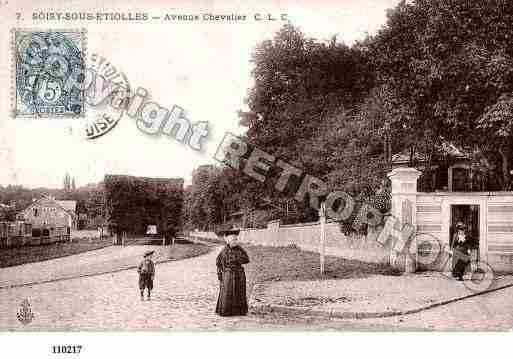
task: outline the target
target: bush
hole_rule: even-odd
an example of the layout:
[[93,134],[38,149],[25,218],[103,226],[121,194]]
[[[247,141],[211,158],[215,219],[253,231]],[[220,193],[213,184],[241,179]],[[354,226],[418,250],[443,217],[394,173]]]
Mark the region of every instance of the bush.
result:
[[168,239],[172,238],[181,228],[181,219],[183,203],[183,179],[163,179],[128,176],[105,175],[105,186],[107,210],[109,214],[109,227],[112,232],[144,235],[148,225],[156,224],[158,232]]
[[348,219],[344,221],[340,221],[340,230],[347,236],[353,233],[364,235],[367,234],[367,224],[358,216],[363,206],[369,206],[377,210],[384,215],[391,210],[391,195],[389,190],[386,189],[378,193],[365,195],[361,194],[355,198],[354,208],[353,211]]

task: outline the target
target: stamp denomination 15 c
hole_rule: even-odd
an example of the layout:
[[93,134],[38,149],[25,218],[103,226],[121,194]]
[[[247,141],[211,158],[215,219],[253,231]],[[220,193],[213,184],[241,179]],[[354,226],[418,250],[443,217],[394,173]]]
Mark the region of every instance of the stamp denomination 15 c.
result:
[[73,86],[76,75],[80,76],[84,70],[85,49],[86,45],[85,30],[40,30],[12,29],[12,40],[13,64],[12,112],[14,117],[26,117],[30,118],[45,117],[80,117],[84,115],[84,94],[79,87]]

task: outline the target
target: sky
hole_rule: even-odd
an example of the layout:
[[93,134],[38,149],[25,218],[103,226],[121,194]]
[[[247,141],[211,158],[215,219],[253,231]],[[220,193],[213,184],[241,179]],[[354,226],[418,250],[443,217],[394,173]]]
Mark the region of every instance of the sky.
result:
[[[260,1],[257,6],[244,4],[240,1],[191,1],[185,2],[143,1],[90,1],[83,5],[81,1],[38,1],[36,6],[28,1],[0,1],[0,91],[0,185],[19,184],[28,187],[61,188],[66,171],[74,177],[78,186],[101,181],[105,174],[124,174],[153,177],[182,177],[189,183],[192,170],[202,164],[215,163],[213,156],[225,132],[244,133],[244,128],[238,125],[237,110],[246,108],[244,101],[247,91],[252,85],[250,57],[254,47],[263,40],[270,39],[285,22],[279,21],[254,21],[254,14],[278,16],[285,13],[292,24],[299,27],[306,36],[326,41],[336,34],[339,40],[349,44],[377,31],[386,22],[386,10],[397,5],[398,0],[355,1]],[[84,119],[13,119],[10,115],[12,88],[12,52],[10,46],[12,28],[63,29],[87,28],[87,59],[93,52],[101,55],[124,72],[132,88],[143,87],[149,91],[151,100],[167,108],[178,105],[185,109],[191,122],[209,121],[210,136],[205,140],[203,151],[198,152],[170,137],[145,135],[137,128],[135,120],[125,115],[112,131],[94,140],[86,140],[80,127],[96,113],[93,108]],[[111,22],[45,21],[32,19],[34,12],[117,12],[128,13],[145,12],[153,16],[163,16],[167,14],[245,14],[249,20],[242,22],[175,22],[160,20],[141,22]]]

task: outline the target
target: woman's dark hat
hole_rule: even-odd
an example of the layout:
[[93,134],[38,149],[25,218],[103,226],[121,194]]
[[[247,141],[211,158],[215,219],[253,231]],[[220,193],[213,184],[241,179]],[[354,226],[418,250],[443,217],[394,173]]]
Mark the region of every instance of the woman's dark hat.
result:
[[233,235],[239,235],[240,231],[239,229],[229,229],[225,230],[220,230],[216,232],[216,235],[220,237],[224,236]]
[[154,254],[154,251],[147,251],[146,253],[145,251],[144,257],[146,257]]

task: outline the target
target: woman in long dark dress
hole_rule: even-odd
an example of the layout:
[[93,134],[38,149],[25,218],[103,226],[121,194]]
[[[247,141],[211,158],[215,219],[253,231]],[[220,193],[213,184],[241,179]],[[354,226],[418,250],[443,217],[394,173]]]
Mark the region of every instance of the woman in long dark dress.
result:
[[453,248],[453,266],[452,273],[453,277],[460,281],[462,281],[466,269],[470,262],[470,241],[466,232],[464,224],[460,221],[456,226],[456,233],[454,234],[452,246]]
[[246,293],[246,278],[244,269],[241,265],[249,263],[249,257],[243,248],[241,248],[237,242],[237,236],[238,232],[228,232],[226,238],[227,244],[219,254],[216,261],[218,278],[220,282],[220,290],[216,308],[216,313],[222,316],[227,316],[246,315],[248,311],[248,307]]

